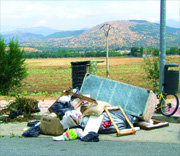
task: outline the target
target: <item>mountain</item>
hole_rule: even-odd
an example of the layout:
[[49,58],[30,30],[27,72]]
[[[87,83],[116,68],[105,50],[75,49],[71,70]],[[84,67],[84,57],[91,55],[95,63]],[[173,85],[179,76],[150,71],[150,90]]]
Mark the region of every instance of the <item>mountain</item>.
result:
[[13,38],[16,39],[17,38],[20,43],[26,41],[27,42],[28,41],[32,41],[40,39],[44,37],[44,36],[39,34],[25,33],[11,33],[13,34],[9,34],[3,35],[3,36],[6,42],[10,42],[8,41]]
[[[131,20],[127,21],[125,20],[123,21],[114,21],[103,23],[85,31],[76,36],[67,36],[63,38],[59,37],[60,38],[53,37],[55,38],[44,38],[36,41],[26,42],[25,42],[21,45],[25,46],[42,47],[58,47],[79,48],[100,49],[104,49],[106,45],[105,44],[105,37],[104,32],[99,28],[104,24],[109,24],[114,28],[110,30],[109,35],[109,49],[115,50],[129,48],[134,46],[141,47],[145,47],[150,46],[155,47],[159,47],[160,33],[160,25],[155,23],[148,22],[143,20]],[[180,28],[178,28],[166,27],[166,39],[167,47],[177,46],[180,47]]]
[[20,28],[12,29],[12,28],[7,31],[8,29],[5,31],[5,29],[2,29],[2,34],[6,34],[21,33],[27,33],[36,34],[40,34],[44,36],[46,36],[54,33],[60,31],[58,30],[46,27],[31,27],[29,28]]
[[167,19],[166,22],[167,25],[171,27],[180,28],[180,21],[178,21],[171,19]]
[[63,31],[54,33],[43,38],[46,38],[44,39],[53,38],[62,38],[66,37],[77,36],[84,32],[86,30],[77,30],[73,31]]

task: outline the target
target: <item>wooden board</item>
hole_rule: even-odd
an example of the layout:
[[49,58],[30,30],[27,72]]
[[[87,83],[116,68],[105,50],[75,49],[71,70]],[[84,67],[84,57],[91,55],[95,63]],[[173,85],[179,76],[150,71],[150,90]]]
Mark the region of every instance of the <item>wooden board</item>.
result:
[[91,131],[98,133],[99,129],[103,119],[104,115],[99,115],[101,116],[90,116],[90,117],[84,130],[84,135],[86,135]]
[[146,122],[144,121],[136,123],[136,126],[138,126],[142,129],[148,130],[164,127],[169,126],[169,123],[167,122],[163,122],[156,120],[153,119],[151,123]]

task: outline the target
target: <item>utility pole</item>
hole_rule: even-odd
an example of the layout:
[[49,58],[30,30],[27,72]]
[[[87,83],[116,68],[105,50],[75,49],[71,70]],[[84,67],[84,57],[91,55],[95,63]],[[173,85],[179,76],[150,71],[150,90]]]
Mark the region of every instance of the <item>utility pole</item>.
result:
[[112,27],[110,24],[104,24],[100,27],[100,31],[102,29],[104,32],[106,39],[106,76],[108,79],[109,75],[109,66],[108,53],[108,38],[109,32]]
[[159,91],[161,92],[163,87],[164,77],[164,67],[166,63],[166,0],[161,0],[160,13],[160,65],[159,80]]

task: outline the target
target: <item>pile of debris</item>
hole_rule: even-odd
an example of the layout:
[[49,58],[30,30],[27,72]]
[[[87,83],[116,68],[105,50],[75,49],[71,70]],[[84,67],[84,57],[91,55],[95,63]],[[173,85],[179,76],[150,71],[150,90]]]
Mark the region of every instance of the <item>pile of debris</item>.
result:
[[73,89],[72,91],[65,91],[56,101],[49,109],[50,114],[42,116],[41,120],[34,123],[28,123],[33,126],[24,132],[22,136],[36,136],[41,133],[42,134],[57,136],[58,137],[53,137],[53,140],[73,140],[79,138],[84,141],[99,141],[98,137],[98,133],[113,133],[117,132],[117,136],[129,134],[134,134],[136,131],[133,125],[137,120],[137,118],[132,116],[129,114],[124,112],[120,106],[116,107],[112,107],[109,103],[101,101],[96,101],[96,100],[84,95],[79,94],[77,89]]
[[[64,91],[62,95],[49,107],[49,114],[42,116],[40,121],[33,122],[27,124],[31,124],[31,128],[25,131],[22,135],[28,137],[37,136],[40,134],[42,134],[54,136],[53,140],[57,141],[61,141],[74,140],[78,138],[83,141],[91,142],[95,142],[99,141],[98,135],[101,134],[117,133],[117,136],[129,135],[130,134],[135,134],[137,129],[138,130],[141,128],[145,129],[149,129],[162,126],[167,126],[168,123],[159,125],[159,122],[151,120],[149,123],[142,120],[136,117],[131,115],[123,110],[121,106],[112,106],[108,103],[103,101],[97,101],[91,98],[87,95],[83,95],[79,93],[77,89],[73,89],[72,91]],[[140,127],[134,127],[134,125],[138,126]]]
[[[99,141],[98,134],[104,134],[115,133],[119,136],[127,135],[131,134],[135,134],[140,128],[149,130],[158,127],[168,126],[168,122],[162,123],[158,121],[151,119],[155,109],[156,102],[156,98],[155,94],[151,91],[130,85],[100,77],[93,75],[87,74],[84,79],[80,91],[77,89],[68,90],[64,91],[62,95],[48,108],[48,113],[42,115],[40,120],[28,123],[28,127],[24,129],[24,133],[22,135],[26,137],[35,137],[41,134],[49,135],[53,136],[53,140],[58,141],[74,140],[78,138],[83,141],[91,142],[95,142]],[[37,103],[34,103],[33,108],[30,104],[26,105],[33,111],[38,111]]]

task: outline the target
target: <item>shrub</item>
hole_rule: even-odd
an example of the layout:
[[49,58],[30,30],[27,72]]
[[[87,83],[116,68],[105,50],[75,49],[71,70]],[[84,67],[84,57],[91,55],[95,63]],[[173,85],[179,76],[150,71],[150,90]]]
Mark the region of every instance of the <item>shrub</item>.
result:
[[3,38],[1,36],[0,39],[0,94],[3,95],[8,95],[10,91],[11,91],[21,86],[21,80],[25,78],[27,75],[27,73],[24,62],[26,60],[23,58],[24,50],[21,50],[19,46],[18,41],[14,41],[14,39],[10,40],[8,47],[9,48],[5,48],[7,47]]
[[143,67],[146,73],[146,79],[148,79],[149,84],[153,86],[153,90],[154,92],[158,92],[159,88],[159,57],[154,57],[152,58],[144,58],[144,61],[145,65]]
[[25,116],[31,116],[31,113],[34,113],[38,111],[38,101],[34,99],[30,98],[20,97],[15,97],[17,98],[13,101],[9,103],[9,105],[0,112],[0,114],[6,113],[12,111],[19,111]]

